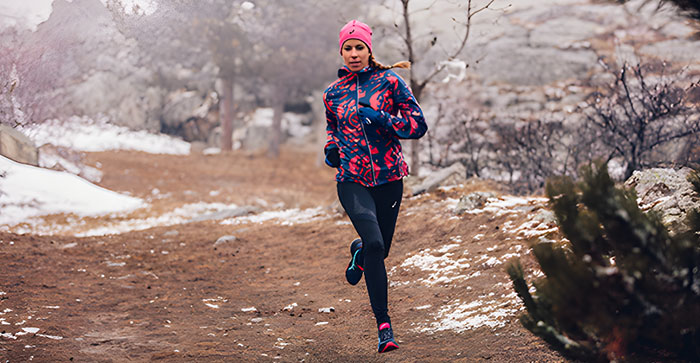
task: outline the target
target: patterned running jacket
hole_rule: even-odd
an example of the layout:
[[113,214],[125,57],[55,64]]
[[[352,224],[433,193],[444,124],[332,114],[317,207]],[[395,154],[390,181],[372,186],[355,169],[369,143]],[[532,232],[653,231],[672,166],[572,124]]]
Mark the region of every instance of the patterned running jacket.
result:
[[[324,148],[325,152],[333,148],[338,148],[340,159],[336,181],[341,182],[349,181],[359,183],[367,187],[371,187],[398,180],[408,175],[408,165],[405,161],[399,139],[416,139],[421,137],[427,132],[427,126],[421,109],[412,93],[403,80],[391,70],[382,70],[369,66],[358,72],[352,72],[345,66],[338,71],[338,79],[325,90],[323,98],[326,110],[327,126],[327,141]],[[363,122],[358,115],[359,104],[370,105],[374,110],[381,111],[383,119],[372,122]]]

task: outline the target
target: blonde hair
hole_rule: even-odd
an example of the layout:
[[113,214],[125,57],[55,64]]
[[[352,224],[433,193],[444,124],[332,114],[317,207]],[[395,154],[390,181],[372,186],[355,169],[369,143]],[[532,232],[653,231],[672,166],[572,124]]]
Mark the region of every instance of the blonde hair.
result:
[[377,61],[374,57],[373,53],[370,53],[369,60],[369,65],[370,65],[375,68],[380,69],[387,69],[398,68],[409,69],[411,65],[411,63],[407,61],[401,61],[394,64],[390,66],[384,65]]

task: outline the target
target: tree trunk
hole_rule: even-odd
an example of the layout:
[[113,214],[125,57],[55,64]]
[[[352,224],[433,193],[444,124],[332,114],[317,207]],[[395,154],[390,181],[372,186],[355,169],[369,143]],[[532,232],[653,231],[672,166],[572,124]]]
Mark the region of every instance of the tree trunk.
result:
[[268,153],[270,157],[275,158],[279,157],[280,147],[281,141],[282,127],[281,122],[284,109],[284,101],[280,101],[274,103],[274,109],[270,142]]
[[220,120],[222,128],[221,141],[221,147],[222,151],[232,151],[233,119],[233,82],[232,78],[225,77],[223,80],[222,100],[220,114]]

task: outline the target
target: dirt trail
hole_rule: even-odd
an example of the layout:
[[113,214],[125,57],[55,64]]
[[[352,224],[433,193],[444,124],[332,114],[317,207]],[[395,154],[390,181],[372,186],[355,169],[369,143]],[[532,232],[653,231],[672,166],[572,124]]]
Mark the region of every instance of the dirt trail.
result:
[[[516,312],[500,318],[503,326],[440,330],[438,313],[446,307],[442,317],[459,303],[483,301],[488,296],[502,296],[498,306],[514,312],[521,307],[514,297],[502,264],[484,261],[477,256],[503,256],[525,242],[509,235],[503,226],[520,225],[526,216],[482,213],[455,216],[446,211],[443,203],[484,186],[472,185],[405,199],[387,267],[390,272],[390,313],[401,349],[384,355],[376,354],[376,333],[363,282],[353,287],[345,282],[343,273],[348,257],[348,245],[354,234],[345,217],[329,210],[330,218],[288,226],[274,221],[225,226],[216,221],[203,221],[100,237],[41,236],[0,233],[0,356],[3,362],[39,361],[44,362],[202,361],[411,362],[555,362],[564,360],[519,325]],[[99,164],[105,174],[100,186],[150,200],[152,207],[148,213],[161,213],[186,203],[213,202],[255,206],[259,209],[328,207],[336,200],[332,169],[316,166],[316,154],[287,151],[275,162],[258,155],[237,152],[218,155],[167,156],[128,152],[89,153],[88,164]],[[403,264],[412,256],[448,257],[456,251],[458,245],[470,267],[455,270],[461,277],[443,283],[430,277],[431,273],[449,274],[448,267],[433,272]],[[104,224],[106,217],[84,220],[89,227]],[[235,240],[215,245],[216,240],[225,235],[235,236]],[[525,264],[532,267],[531,259],[523,253]],[[60,222],[66,216],[49,217]]]

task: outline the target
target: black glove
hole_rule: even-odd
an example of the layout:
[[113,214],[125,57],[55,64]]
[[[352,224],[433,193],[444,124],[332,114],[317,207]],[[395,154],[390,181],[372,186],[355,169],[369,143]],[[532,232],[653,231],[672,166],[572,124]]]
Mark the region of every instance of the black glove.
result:
[[325,150],[325,162],[328,166],[336,168],[340,166],[340,161],[339,150],[337,147],[333,147]]
[[382,111],[377,111],[370,107],[359,107],[358,114],[361,120],[366,124],[378,123],[380,125],[386,128],[389,121],[389,115]]

